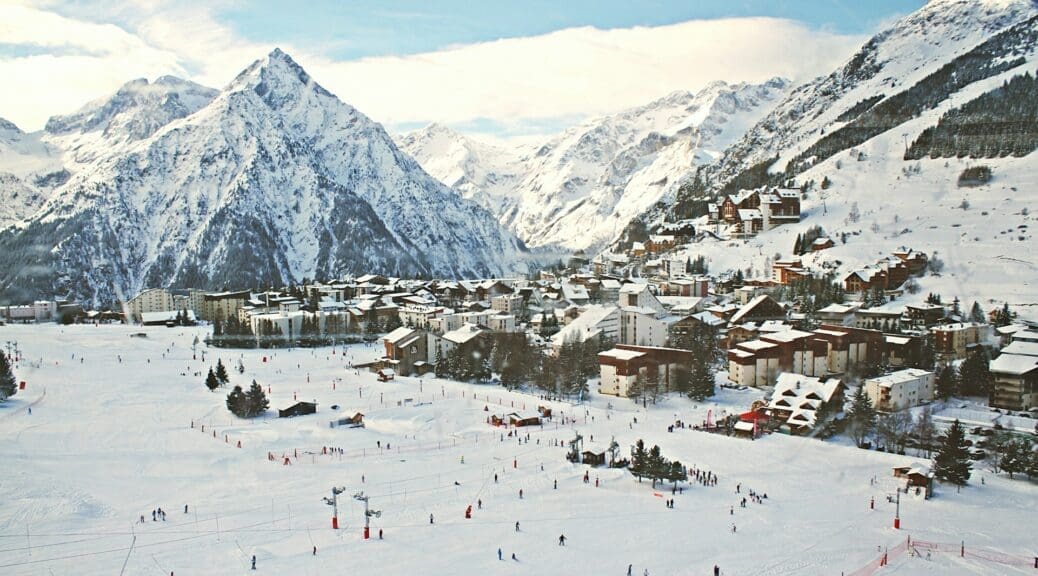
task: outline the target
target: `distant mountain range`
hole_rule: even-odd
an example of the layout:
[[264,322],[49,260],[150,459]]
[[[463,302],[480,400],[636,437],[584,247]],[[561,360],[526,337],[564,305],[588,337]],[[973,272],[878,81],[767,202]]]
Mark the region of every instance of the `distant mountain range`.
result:
[[[581,249],[592,255],[649,232],[663,220],[703,217],[707,203],[729,192],[774,184],[801,187],[804,225],[819,225],[842,239],[830,268],[860,264],[897,244],[960,250],[965,259],[993,259],[1017,249],[1007,242],[1029,238],[1027,196],[1032,185],[1038,116],[1034,109],[1038,10],[1032,0],[934,0],[872,37],[836,71],[795,87],[779,77],[760,84],[712,83],[695,93],[677,92],[640,107],[588,121],[533,146],[487,145],[437,124],[392,140],[382,127],[326,91],[280,50],[254,63],[220,92],[171,77],[135,82],[71,115],[52,118],[42,132],[27,134],[0,119],[0,303],[58,293],[104,303],[148,286],[259,286],[360,272],[468,277],[524,272],[530,263],[529,245],[544,257]],[[789,252],[799,226],[771,230],[749,243],[690,247],[688,255],[709,255],[714,271],[751,268],[757,260]],[[967,190],[955,185],[959,172],[980,161],[994,168],[995,183]],[[967,221],[945,211],[954,206],[983,205],[1003,219]],[[899,221],[910,216],[936,231],[950,218],[963,226],[942,236]],[[850,217],[851,208],[873,221],[866,227]],[[1001,230],[1009,213],[1015,230]]]
[[595,251],[611,243],[632,219],[660,202],[671,202],[681,178],[695,166],[710,163],[781,100],[790,85],[786,80],[776,78],[760,85],[714,82],[696,93],[677,92],[648,104],[608,116],[592,119],[536,146],[512,149],[490,146],[436,124],[399,138],[401,147],[417,159],[428,172],[494,212],[499,221],[532,247],[549,246]]
[[482,208],[426,174],[413,159],[399,150],[382,127],[322,88],[286,54],[277,49],[242,72],[221,92],[171,77],[130,82],[110,98],[89,104],[74,115],[51,118],[42,134],[25,134],[6,121],[0,127],[0,186],[6,199],[4,216],[12,226],[0,232],[0,301],[22,301],[43,295],[67,294],[93,302],[110,302],[149,286],[256,287],[368,272],[449,277],[482,277],[526,271],[526,247]]

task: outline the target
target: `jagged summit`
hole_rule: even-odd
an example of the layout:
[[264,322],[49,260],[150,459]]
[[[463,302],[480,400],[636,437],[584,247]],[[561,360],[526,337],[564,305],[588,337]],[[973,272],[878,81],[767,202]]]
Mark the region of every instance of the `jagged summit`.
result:
[[21,134],[22,132],[18,126],[12,122],[0,117],[0,130]]
[[314,80],[289,54],[276,47],[265,57],[254,62],[239,74],[227,87],[225,91],[232,92],[247,89],[254,90],[269,106],[278,107],[299,97],[301,90],[311,90],[324,96],[334,96]]
[[[149,286],[262,286],[368,272],[462,278],[508,274],[525,270],[525,248],[485,211],[426,174],[413,159],[400,151],[381,126],[322,88],[284,52],[276,50],[243,70],[220,94],[172,79],[130,82],[111,98],[88,106],[78,115],[51,123],[53,141],[73,145],[78,169],[28,222],[0,234],[0,299],[23,299],[39,293],[70,293],[87,301],[106,302]],[[27,257],[19,246],[47,247],[39,266],[28,269],[7,260]],[[200,106],[183,106],[185,91],[203,96],[192,101]],[[100,133],[105,141],[134,144],[98,146]],[[155,120],[140,129],[136,122]]]

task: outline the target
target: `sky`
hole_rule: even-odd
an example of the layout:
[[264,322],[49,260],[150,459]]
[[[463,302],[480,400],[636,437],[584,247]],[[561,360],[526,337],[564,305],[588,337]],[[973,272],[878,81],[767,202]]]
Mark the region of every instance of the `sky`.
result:
[[41,129],[49,116],[73,112],[89,101],[111,94],[128,80],[173,74],[219,89],[242,69],[277,46],[290,54],[322,85],[392,131],[406,131],[437,121],[464,132],[507,141],[551,134],[586,119],[646,103],[677,90],[696,90],[712,81],[761,82],[778,75],[799,82],[830,72],[846,60],[874,31],[923,5],[923,0],[754,0],[646,1],[588,0],[503,2],[378,0],[284,2],[271,0],[214,0],[194,3],[165,0],[0,0],[0,75],[6,87],[0,93],[0,115],[28,131]]

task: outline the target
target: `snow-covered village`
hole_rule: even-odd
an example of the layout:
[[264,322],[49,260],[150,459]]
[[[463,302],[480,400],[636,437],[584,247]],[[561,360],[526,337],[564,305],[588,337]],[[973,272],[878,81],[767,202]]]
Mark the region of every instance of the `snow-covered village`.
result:
[[1038,575],[1038,262],[1033,258],[1037,135],[1038,5],[1030,0],[761,3],[550,4],[466,6],[453,3],[283,7],[100,2],[0,5],[0,75],[15,82],[0,101],[0,396],[0,574],[331,574],[900,575]]

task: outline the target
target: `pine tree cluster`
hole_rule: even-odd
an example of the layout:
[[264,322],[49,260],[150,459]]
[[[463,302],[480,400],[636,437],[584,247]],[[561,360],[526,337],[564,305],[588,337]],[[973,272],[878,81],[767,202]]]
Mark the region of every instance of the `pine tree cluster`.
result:
[[943,114],[936,126],[925,129],[911,145],[905,155],[905,159],[966,157],[977,158],[990,158],[1010,156],[1023,157],[1038,148],[1038,108],[1034,104],[1038,99],[1038,80],[1028,72],[1004,82],[1001,86]]
[[631,449],[631,458],[629,466],[631,473],[641,481],[642,477],[651,479],[654,488],[658,481],[677,482],[687,480],[687,469],[678,461],[670,461],[663,457],[658,444],[647,450],[643,441],[639,439]]
[[961,55],[907,89],[876,104],[833,132],[828,133],[793,159],[787,166],[787,178],[799,167],[805,167],[829,158],[842,151],[859,145],[876,136],[903,124],[936,106],[950,95],[973,83],[993,76],[1022,64],[1024,59],[1017,54],[1020,47],[1033,45],[1038,38],[1035,24],[1038,18],[1031,18],[997,34],[967,53]]
[[0,350],[0,402],[4,402],[9,398],[17,393],[17,384],[13,369],[12,363],[8,355]]
[[269,401],[261,386],[254,379],[248,391],[243,391],[241,387],[236,385],[228,395],[226,401],[227,408],[235,415],[242,418],[252,418],[263,414],[269,407]]

